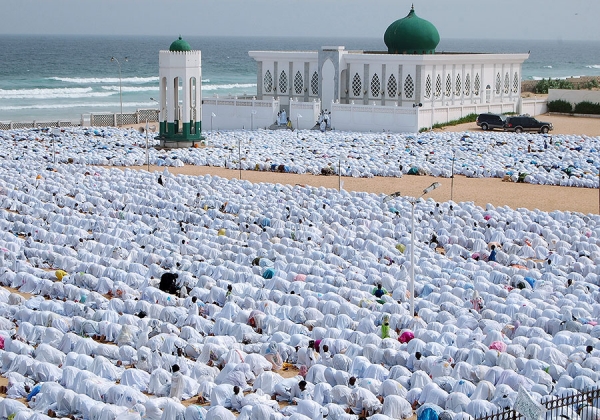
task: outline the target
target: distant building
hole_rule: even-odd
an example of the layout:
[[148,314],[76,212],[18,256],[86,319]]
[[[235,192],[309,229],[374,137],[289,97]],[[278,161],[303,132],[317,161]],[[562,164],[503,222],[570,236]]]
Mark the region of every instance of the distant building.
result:
[[530,54],[435,53],[440,37],[434,25],[416,15],[413,6],[407,16],[392,23],[383,36],[388,51],[351,51],[342,46],[323,47],[318,51],[250,51],[249,55],[257,62],[257,100],[276,100],[294,122],[300,110],[306,115],[307,103],[320,103],[320,110],[331,112],[332,127],[339,130],[374,131],[382,130],[414,132],[432,125],[457,119],[471,113],[490,112],[519,112],[521,95],[521,66]]

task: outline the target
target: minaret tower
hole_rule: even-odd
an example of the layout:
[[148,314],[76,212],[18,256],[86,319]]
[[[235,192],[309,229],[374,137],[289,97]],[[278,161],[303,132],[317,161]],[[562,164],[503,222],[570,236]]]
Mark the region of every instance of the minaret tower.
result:
[[201,140],[201,127],[202,109],[201,88],[202,84],[201,71],[201,50],[191,50],[190,45],[180,37],[172,43],[168,51],[159,51],[159,58],[160,95],[159,97],[160,113],[159,117],[160,125],[159,137],[162,147],[188,147],[196,141]]

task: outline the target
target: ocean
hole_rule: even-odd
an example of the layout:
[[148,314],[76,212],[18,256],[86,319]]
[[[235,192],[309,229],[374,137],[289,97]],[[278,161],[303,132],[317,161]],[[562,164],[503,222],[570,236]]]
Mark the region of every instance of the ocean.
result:
[[[170,43],[178,37],[133,36],[24,36],[0,35],[0,121],[79,121],[81,114],[120,111],[119,83],[121,79],[123,111],[127,112],[142,108],[154,108],[158,105],[149,98],[158,97],[158,50],[168,50]],[[251,50],[316,50],[325,45],[341,45],[354,50],[386,50],[382,37],[378,39],[226,37],[183,37],[191,46],[202,51],[203,97],[256,94],[256,63],[246,54]],[[440,41],[437,52],[531,53],[530,58],[523,64],[523,80],[600,75],[600,43],[581,41],[483,40],[465,40],[449,39]],[[113,56],[120,62],[110,61]]]

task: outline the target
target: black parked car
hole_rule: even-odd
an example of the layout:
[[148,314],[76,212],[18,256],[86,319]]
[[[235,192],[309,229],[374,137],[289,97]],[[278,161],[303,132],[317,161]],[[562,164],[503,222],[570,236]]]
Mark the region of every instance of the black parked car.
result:
[[483,113],[478,115],[476,122],[477,126],[481,127],[481,129],[485,131],[496,128],[503,129],[506,118],[506,116],[497,114],[489,113]]
[[543,122],[529,116],[511,116],[506,118],[504,129],[506,131],[513,131],[517,133],[520,133],[524,131],[536,131],[540,133],[547,133],[553,129],[553,125],[548,122]]

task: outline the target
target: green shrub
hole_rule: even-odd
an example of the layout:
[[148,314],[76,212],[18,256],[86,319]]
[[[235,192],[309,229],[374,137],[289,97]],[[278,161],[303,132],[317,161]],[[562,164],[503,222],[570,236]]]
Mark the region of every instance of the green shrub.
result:
[[432,125],[432,129],[440,128],[448,126],[454,126],[465,123],[474,122],[476,121],[478,114],[471,113],[459,119],[450,121],[445,123],[440,123]]
[[575,107],[574,112],[578,114],[591,114],[600,115],[600,103],[594,103],[586,101],[576,104]]
[[597,79],[592,79],[588,81],[579,85],[579,89],[589,89],[589,90],[600,87],[600,84]]
[[573,112],[573,107],[570,102],[561,99],[559,100],[549,101],[547,104],[549,113],[550,112],[571,113]]
[[542,79],[537,83],[533,89],[534,93],[541,94],[547,94],[549,89],[574,89],[574,85],[570,82],[566,80],[560,79]]

